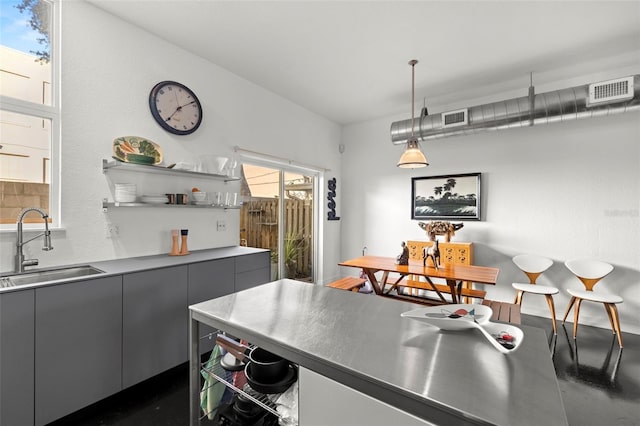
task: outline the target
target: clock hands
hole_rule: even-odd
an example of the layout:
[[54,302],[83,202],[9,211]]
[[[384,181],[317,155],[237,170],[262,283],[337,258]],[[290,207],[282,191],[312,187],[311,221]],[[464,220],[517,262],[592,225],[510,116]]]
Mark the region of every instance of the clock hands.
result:
[[165,121],[167,122],[171,120],[176,113],[181,110],[181,107],[178,107]]
[[[183,105],[177,107],[177,109],[164,121],[168,121],[167,122],[171,120],[175,114],[182,110],[182,108],[191,104],[195,104],[195,100],[192,101],[187,103]],[[176,96],[176,100],[177,102],[177,98]],[[175,120],[178,121],[180,120]]]
[[[176,110],[165,120],[166,122],[170,121],[177,112],[181,110],[181,106],[178,106]],[[177,91],[172,92],[174,93],[176,104],[179,105],[179,99],[178,101]]]

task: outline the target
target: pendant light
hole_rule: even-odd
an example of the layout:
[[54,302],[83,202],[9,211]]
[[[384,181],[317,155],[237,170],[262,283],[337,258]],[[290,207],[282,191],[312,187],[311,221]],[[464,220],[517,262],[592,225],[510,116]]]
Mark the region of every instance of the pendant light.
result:
[[415,65],[419,62],[415,59],[408,62],[412,69],[412,96],[411,101],[412,105],[411,110],[411,134],[407,142],[407,146],[398,163],[397,166],[401,168],[415,168],[424,167],[428,165],[427,159],[421,151],[417,137],[414,136],[414,107]]

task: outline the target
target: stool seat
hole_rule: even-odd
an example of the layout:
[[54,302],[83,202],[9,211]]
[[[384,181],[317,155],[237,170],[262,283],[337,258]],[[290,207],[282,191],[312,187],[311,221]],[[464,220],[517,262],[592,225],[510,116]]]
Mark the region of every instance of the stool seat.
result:
[[327,287],[336,288],[349,291],[358,292],[360,288],[364,286],[366,279],[362,278],[352,277],[345,277],[335,281],[331,283],[327,284]]
[[559,291],[557,288],[549,286],[545,286],[534,284],[517,283],[513,283],[512,287],[517,290],[526,292],[531,293],[545,295],[551,295],[559,293]]
[[610,303],[617,304],[623,302],[623,298],[617,295],[613,294],[608,294],[600,292],[583,290],[567,289],[567,291],[571,296],[579,298],[585,300],[602,303]]

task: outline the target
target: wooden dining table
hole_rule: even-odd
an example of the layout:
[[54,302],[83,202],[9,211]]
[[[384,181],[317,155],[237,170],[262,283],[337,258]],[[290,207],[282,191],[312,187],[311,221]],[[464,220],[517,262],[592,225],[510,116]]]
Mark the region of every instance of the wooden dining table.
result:
[[[340,266],[355,267],[363,270],[377,295],[400,298],[405,298],[398,291],[399,286],[434,291],[438,297],[433,303],[460,303],[463,282],[495,285],[499,272],[499,268],[472,265],[450,264],[441,265],[437,268],[430,265],[424,266],[422,260],[409,260],[409,265],[401,265],[396,263],[396,258],[391,257],[373,256],[367,255],[338,263]],[[448,289],[447,293],[451,294],[451,302],[446,299],[437,285],[433,282],[433,278],[445,279]],[[392,282],[388,281],[391,273],[399,275]],[[375,274],[381,270],[383,274],[380,281]],[[415,277],[424,277],[424,281],[417,279],[411,279]],[[414,300],[420,302],[420,297]],[[424,303],[429,303],[426,299]]]

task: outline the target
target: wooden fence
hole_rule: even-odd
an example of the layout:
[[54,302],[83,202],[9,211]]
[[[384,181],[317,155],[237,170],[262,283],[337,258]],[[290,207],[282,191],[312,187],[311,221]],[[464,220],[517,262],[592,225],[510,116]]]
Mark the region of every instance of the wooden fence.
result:
[[[288,278],[305,278],[312,276],[312,252],[313,246],[312,242],[313,228],[313,200],[285,199],[285,228],[284,233],[285,237],[284,248],[285,263]],[[241,241],[250,247],[264,248],[271,249],[273,253],[277,253],[278,231],[279,226],[278,213],[278,205],[281,200],[272,198],[252,198],[243,203],[240,216],[240,235]]]

